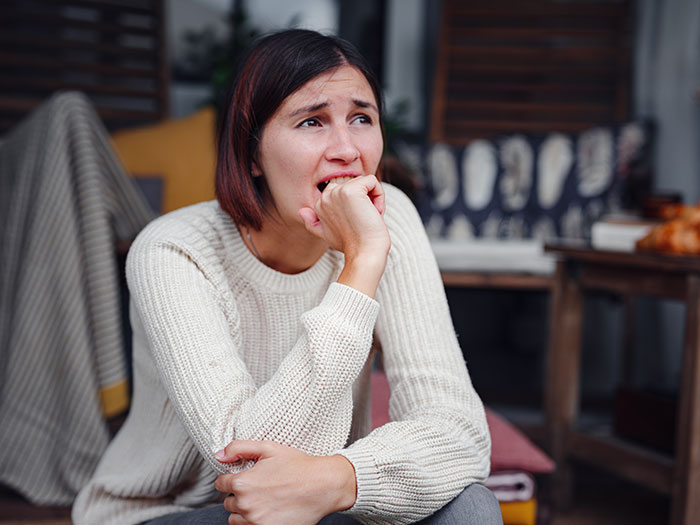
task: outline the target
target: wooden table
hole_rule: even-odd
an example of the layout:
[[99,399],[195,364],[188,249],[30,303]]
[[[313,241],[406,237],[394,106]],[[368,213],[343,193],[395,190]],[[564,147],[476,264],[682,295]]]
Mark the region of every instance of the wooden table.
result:
[[[551,453],[558,466],[554,476],[554,503],[565,508],[571,499],[571,477],[568,460],[574,458],[592,463],[630,480],[670,495],[672,500],[671,524],[700,524],[700,258],[652,254],[611,252],[590,249],[584,246],[546,245],[545,250],[556,255],[558,259],[552,292],[550,335],[545,393],[546,429]],[[677,417],[675,457],[653,452],[637,445],[610,437],[588,435],[576,428],[579,401],[583,297],[586,291],[612,292],[626,298],[643,295],[679,300],[685,304],[685,335]]]

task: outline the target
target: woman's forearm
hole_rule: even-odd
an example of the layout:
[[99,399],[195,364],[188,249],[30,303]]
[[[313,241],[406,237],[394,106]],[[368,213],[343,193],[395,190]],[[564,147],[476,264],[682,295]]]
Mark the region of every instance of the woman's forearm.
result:
[[338,278],[337,282],[353,288],[373,298],[375,297],[377,288],[385,269],[387,258],[387,254],[380,251],[376,251],[365,254],[346,256],[344,268]]

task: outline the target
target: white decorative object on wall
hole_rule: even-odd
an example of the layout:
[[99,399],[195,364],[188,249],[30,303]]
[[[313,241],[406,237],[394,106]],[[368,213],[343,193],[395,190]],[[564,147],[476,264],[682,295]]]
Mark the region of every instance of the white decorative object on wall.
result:
[[468,145],[463,152],[462,165],[464,193],[464,201],[469,209],[478,210],[485,208],[492,200],[498,169],[495,151],[491,143],[484,140],[477,140]]
[[557,237],[555,222],[549,217],[543,216],[532,225],[530,238],[537,239],[543,242],[554,241]]
[[414,174],[422,174],[423,172],[420,148],[414,145],[410,145],[402,141],[398,140],[393,144],[397,157],[406,168]]
[[433,238],[437,238],[441,237],[444,223],[442,217],[437,214],[433,214],[430,218],[425,227],[428,237]]
[[560,200],[566,179],[571,169],[573,161],[572,141],[563,134],[556,133],[547,137],[541,146],[538,161],[538,170],[539,176],[537,184],[537,194],[539,205],[546,209],[550,209]]
[[579,239],[583,237],[585,233],[584,228],[584,221],[583,212],[580,206],[574,205],[569,208],[563,216],[561,220],[561,233],[563,238],[568,239]]
[[523,136],[515,135],[504,140],[501,145],[500,151],[501,163],[503,167],[503,173],[500,183],[500,189],[504,208],[512,211],[522,209],[525,205],[530,194],[533,180],[533,152],[531,146]]
[[600,194],[611,184],[614,173],[613,154],[613,139],[611,131],[605,128],[594,128],[581,134],[578,143],[578,151],[577,155],[579,180],[578,181],[578,193],[585,197],[592,197]]
[[520,239],[526,237],[526,232],[527,228],[524,220],[522,216],[511,216],[501,222],[498,236],[499,238],[514,239]]
[[448,228],[446,238],[450,240],[456,241],[472,239],[474,236],[473,226],[464,215],[458,215],[451,223]]
[[501,214],[498,210],[494,210],[489,213],[488,218],[484,222],[482,226],[481,233],[481,237],[487,239],[493,239],[498,238],[498,235],[501,223],[503,219]]
[[588,223],[591,224],[597,220],[605,213],[606,209],[605,204],[602,199],[598,198],[590,201],[586,206],[585,212],[585,216],[588,220]]
[[475,239],[528,239],[552,240],[558,237],[584,240],[590,238],[590,226],[603,215],[619,212],[625,200],[644,178],[648,166],[653,128],[649,122],[641,121],[607,128],[594,128],[578,134],[519,135],[490,140],[475,140],[460,149],[442,144],[412,150],[415,154],[399,153],[412,166],[423,163],[416,171],[425,174],[427,185],[432,182],[432,190],[419,200],[418,207],[424,222],[430,223],[436,215],[442,218],[441,228],[433,230],[444,238],[462,238],[467,230],[472,231]]
[[621,129],[619,138],[617,144],[617,162],[618,166],[628,166],[641,146],[647,139],[645,129],[637,123],[633,122],[627,124]]
[[434,195],[433,200],[434,206],[438,209],[444,209],[453,204],[459,192],[457,168],[454,156],[447,145],[443,144],[437,144],[430,151],[427,161],[430,169],[431,179]]

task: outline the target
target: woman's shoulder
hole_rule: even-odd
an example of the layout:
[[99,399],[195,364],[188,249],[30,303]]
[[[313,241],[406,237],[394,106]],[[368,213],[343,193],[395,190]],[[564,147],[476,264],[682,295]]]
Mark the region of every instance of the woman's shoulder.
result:
[[413,203],[406,194],[396,187],[384,182],[383,187],[385,192],[386,206],[384,217],[385,222],[392,236],[392,242],[394,242],[393,236],[398,234],[411,236],[424,233],[424,229],[422,221]]
[[226,248],[234,244],[237,237],[236,227],[231,219],[220,207],[217,201],[206,201],[176,210],[157,218],[146,226],[139,234],[130,248],[127,260],[127,267],[135,265],[148,265],[155,253],[183,253],[200,268],[211,267],[219,267],[225,257]]
[[389,184],[383,184],[386,197],[386,208],[384,219],[391,238],[391,248],[389,253],[388,268],[387,274],[392,274],[391,268],[395,266],[409,265],[414,266],[424,260],[427,264],[434,265],[434,258],[426,232],[418,211],[407,195],[397,188]]
[[147,225],[139,234],[134,242],[134,246],[159,244],[182,245],[187,245],[194,248],[210,244],[235,230],[235,226],[230,218],[221,209],[217,201],[213,200],[199,203],[175,210],[157,218]]

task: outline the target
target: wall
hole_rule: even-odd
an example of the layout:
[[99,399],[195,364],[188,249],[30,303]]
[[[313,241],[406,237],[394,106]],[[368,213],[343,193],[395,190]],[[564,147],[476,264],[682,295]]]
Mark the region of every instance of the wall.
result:
[[[403,98],[409,102],[409,112],[405,117],[410,131],[420,134],[425,129],[426,113],[429,109],[424,98],[431,74],[423,69],[426,48],[431,43],[425,33],[426,25],[426,15],[432,4],[426,0],[387,0],[386,43],[384,63],[385,95],[388,109]],[[282,0],[248,0],[246,4],[251,23],[265,31],[283,28],[296,21],[295,26],[333,33],[337,33],[339,12],[337,2],[330,0],[297,0],[293,2]],[[166,5],[171,56],[176,56],[182,51],[182,35],[187,30],[200,30],[206,27],[213,27],[219,35],[226,32],[225,18],[231,5],[231,0],[168,0]],[[190,114],[207,95],[208,87],[200,85],[180,84],[174,85],[171,91],[171,115],[177,117]]]
[[[251,25],[265,32],[287,27],[292,23],[297,27],[335,33],[338,25],[338,10],[336,2],[328,0],[296,0],[292,2],[283,0],[249,0],[245,2]],[[232,0],[168,0],[166,4],[167,28],[171,56],[176,57],[182,50],[182,36],[186,30],[201,30],[210,26],[221,36],[227,31],[226,17],[231,8]],[[181,117],[194,112],[209,95],[209,87],[205,84],[178,83],[174,82],[171,86],[170,96],[171,100],[170,114],[174,117]]]
[[408,100],[409,110],[405,117],[407,126],[411,131],[420,132],[425,126],[425,101],[423,80],[425,73],[423,69],[424,48],[426,44],[425,25],[425,16],[426,9],[425,0],[388,0],[387,11],[384,70],[386,107],[390,109],[400,100]]
[[323,32],[336,33],[338,24],[338,7],[334,1],[324,0],[296,0],[292,1],[284,0],[249,0],[246,4],[251,17],[252,24],[266,31],[289,27],[293,21],[294,27],[317,30]]
[[[637,22],[638,36],[635,48],[635,107],[638,116],[652,119],[658,126],[654,166],[656,190],[680,192],[687,203],[697,203],[700,198],[700,97],[700,3],[696,0],[637,0]],[[667,302],[663,305],[647,306],[643,313],[650,322],[645,323],[646,336],[640,339],[656,341],[656,347],[644,349],[650,361],[646,374],[649,383],[668,389],[679,384],[685,308],[676,303]]]

